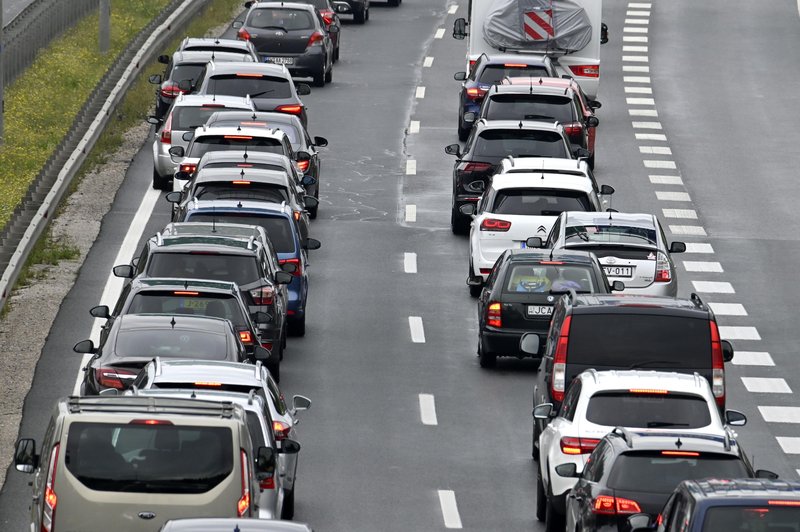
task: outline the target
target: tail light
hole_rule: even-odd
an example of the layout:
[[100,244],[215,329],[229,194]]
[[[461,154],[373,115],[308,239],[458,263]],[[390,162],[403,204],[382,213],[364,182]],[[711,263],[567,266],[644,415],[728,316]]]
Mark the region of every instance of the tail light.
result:
[[249,291],[255,305],[272,305],[274,301],[274,287],[270,286],[264,286]]
[[579,122],[574,122],[572,123],[564,124],[563,127],[566,135],[571,136],[575,136],[583,134],[583,125]]
[[487,275],[491,274],[492,270],[492,268],[480,268],[479,270],[482,275]]
[[725,399],[725,379],[723,354],[718,327],[715,321],[709,321],[711,341],[712,367],[712,390],[718,405],[720,406],[724,405]]
[[502,328],[502,307],[501,303],[497,302],[492,302],[488,305],[487,312],[487,325],[493,327],[498,328]]
[[179,171],[181,172],[185,172],[190,175],[194,173],[195,172],[197,168],[197,164],[193,163],[188,163],[184,164],[180,164],[179,167]]
[[275,108],[275,111],[289,114],[298,115],[302,114],[303,106],[301,105],[295,105],[281,105]]
[[469,60],[468,65],[468,69],[471,73],[472,69],[477,61],[478,60]]
[[161,131],[161,135],[160,140],[162,144],[171,144],[171,135],[172,133],[171,129],[172,125],[172,115],[171,112],[165,123]]
[[474,101],[480,101],[486,94],[487,90],[479,88],[470,88],[466,90],[467,99]]
[[562,437],[560,441],[560,446],[562,454],[573,455],[590,454],[599,443],[599,439],[572,437]]
[[297,166],[300,171],[305,172],[307,171],[310,165],[310,160],[302,160],[304,161],[299,161],[297,162]]
[[298,221],[300,220],[302,216],[302,212],[300,211],[293,211],[293,216],[296,221]]
[[641,513],[641,509],[637,502],[633,500],[619,497],[601,495],[596,498],[593,504],[593,511],[595,514],[608,515],[630,514]]
[[320,12],[327,29],[333,22],[334,20],[334,15],[333,11],[326,9],[320,10]]
[[160,95],[164,98],[171,99],[175,98],[179,95],[189,92],[180,89],[176,83],[169,81],[164,83],[161,87],[160,91]]
[[262,341],[261,346],[270,351],[272,351],[273,347],[273,342],[269,341]]
[[465,174],[477,173],[480,172],[485,172],[491,170],[493,165],[489,163],[477,162],[464,162],[459,164],[458,171],[463,178]]
[[314,47],[318,47],[323,45],[324,39],[324,33],[320,31],[315,31],[310,37],[307,44],[307,48]]
[[238,332],[240,340],[247,345],[251,345],[253,342],[253,337],[250,331],[245,330],[241,330]]
[[551,394],[554,400],[560,402],[563,400],[566,383],[566,359],[571,321],[571,316],[565,316],[561,331],[561,335],[559,336],[554,357],[553,373],[551,381]]
[[490,218],[486,218],[481,222],[480,229],[481,231],[485,231],[508,232],[512,224],[508,221]]
[[288,264],[295,264],[295,271],[291,274],[297,277],[301,277],[303,272],[302,271],[302,264],[299,258],[292,258],[288,259],[283,259],[279,260],[279,265]]
[[268,490],[275,489],[275,480],[273,475],[259,480],[259,485],[261,490]]
[[251,501],[250,498],[250,480],[249,463],[247,454],[243,449],[240,451],[241,469],[241,496],[237,503],[237,513],[239,517],[243,517],[249,510]]
[[657,256],[656,271],[655,282],[670,282],[672,278],[671,275],[671,268],[668,257],[662,252],[658,252]]
[[106,388],[114,388],[119,390],[126,389],[128,382],[133,381],[137,374],[131,371],[117,368],[110,366],[101,366],[95,370],[95,378],[99,385]]
[[44,495],[41,524],[41,532],[53,532],[55,516],[58,497],[54,489],[54,484],[59,454],[60,444],[56,444],[51,451],[50,458],[50,467],[46,481]]
[[247,41],[251,40],[251,36],[248,31],[244,28],[239,29],[239,30],[237,34],[237,39]]
[[291,430],[291,426],[283,421],[273,420],[273,429],[274,435],[276,440],[280,441],[288,438]]
[[597,78],[599,78],[600,69],[599,65],[573,65],[569,67],[572,72],[575,76]]

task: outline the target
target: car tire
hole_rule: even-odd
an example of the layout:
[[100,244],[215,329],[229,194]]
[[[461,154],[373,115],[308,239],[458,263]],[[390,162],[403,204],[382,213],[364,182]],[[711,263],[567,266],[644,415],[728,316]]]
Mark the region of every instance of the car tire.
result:
[[590,168],[590,169],[594,170],[595,166],[595,155],[593,152],[592,154],[587,160],[588,165]]
[[318,208],[318,206],[308,210],[309,214],[309,218],[312,219],[312,220],[317,218]]
[[480,366],[483,368],[491,368],[495,367],[496,363],[496,355],[492,353],[488,353],[483,349],[483,345],[482,341],[479,335],[479,340],[478,353]]
[[464,235],[469,234],[469,223],[465,221],[461,213],[456,210],[455,204],[451,211],[451,229],[453,234]]
[[153,189],[160,190],[164,191],[169,189],[169,179],[159,175],[156,169],[154,169],[153,172],[152,185]]
[[302,318],[290,320],[288,323],[287,331],[289,335],[293,336],[300,337],[304,336],[306,331],[306,318],[304,314]]
[[370,17],[369,8],[369,4],[368,2],[365,8],[365,20],[368,21]]
[[333,61],[330,68],[324,76],[324,81],[326,84],[332,82],[333,74]]
[[356,24],[364,24],[367,19],[368,14],[367,11],[368,11],[366,7],[360,11],[354,13],[354,19],[353,19]]
[[397,7],[400,5],[401,1],[402,0],[388,0],[387,2],[390,7]]
[[543,522],[546,520],[547,500],[540,469],[537,465],[537,479],[536,502],[536,517],[538,521]]
[[292,520],[294,516],[294,499],[295,501],[294,492],[294,486],[291,490],[287,490],[284,497],[283,507],[281,513],[281,519],[286,520]]
[[482,291],[483,287],[482,285],[475,286],[470,284],[469,289],[470,296],[474,298],[478,298],[480,295]]
[[267,361],[265,365],[267,369],[272,376],[274,380],[278,383],[280,382],[280,358],[276,358],[272,356],[266,360]]
[[552,503],[553,497],[551,493],[546,499],[545,532],[564,532],[566,524],[564,516],[557,511]]
[[324,64],[318,72],[312,76],[312,85],[316,87],[324,87],[325,83],[325,79],[327,74]]
[[338,43],[334,51],[333,56],[333,62],[335,63],[339,61],[340,53],[340,43]]

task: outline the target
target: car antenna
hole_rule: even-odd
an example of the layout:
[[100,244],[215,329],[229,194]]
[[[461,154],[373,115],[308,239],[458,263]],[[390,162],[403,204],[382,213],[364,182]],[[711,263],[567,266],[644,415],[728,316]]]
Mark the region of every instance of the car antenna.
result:
[[681,448],[683,444],[679,436],[676,442],[675,441],[675,446],[679,449]]
[[242,208],[243,206],[241,202],[241,200],[239,200],[237,204],[237,208]]
[[171,327],[174,329],[176,322],[174,316],[173,316],[170,323]]
[[211,59],[213,62],[215,59],[215,50],[212,50]]
[[188,281],[185,280],[184,283],[184,289],[187,290],[188,288]]
[[521,119],[519,122],[518,128],[519,126],[519,129],[522,129],[523,127],[523,123]]
[[216,227],[216,220],[215,209],[216,209],[215,205],[212,205],[212,233],[216,233],[217,232]]
[[237,127],[237,132],[241,132],[241,125],[240,123]]
[[257,118],[256,112],[254,110],[253,113],[251,117],[252,120],[256,120]]
[[191,399],[196,399],[197,396],[196,395],[195,390],[192,390],[192,392],[190,396]]

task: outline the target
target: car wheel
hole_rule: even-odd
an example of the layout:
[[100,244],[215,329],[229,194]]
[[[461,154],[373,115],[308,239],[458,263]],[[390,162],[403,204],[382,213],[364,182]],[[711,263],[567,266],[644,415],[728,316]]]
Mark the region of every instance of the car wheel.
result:
[[555,508],[555,507],[552,503],[552,494],[546,498],[546,501],[545,532],[563,532],[566,526],[565,519]]
[[547,508],[547,499],[540,470],[537,465],[537,480],[536,503],[536,517],[538,521],[545,521]]
[[312,220],[317,218],[318,208],[318,206],[310,209],[309,210],[309,218],[312,219]]
[[493,353],[488,353],[483,347],[482,342],[479,337],[479,353],[478,351],[480,367],[485,368],[493,368],[496,364],[496,355]]
[[337,45],[334,51],[333,57],[333,61],[334,63],[339,61],[340,51],[340,43],[337,43]]
[[369,5],[367,2],[367,6],[365,9],[365,20],[369,20],[370,16],[368,4]]
[[539,458],[539,441],[540,433],[538,424],[535,420],[532,424],[532,456],[533,460],[538,462]]
[[459,140],[463,142],[466,141],[469,136],[471,129],[469,128],[462,128],[460,124],[459,123],[458,130],[458,136]]
[[284,498],[283,507],[281,513],[281,519],[285,520],[289,520],[293,519],[294,513],[294,487],[292,490],[288,490],[285,494]]
[[306,327],[306,318],[304,314],[302,318],[290,320],[288,323],[288,333],[292,336],[297,336],[301,337],[305,335]]
[[469,223],[464,220],[463,215],[456,210],[455,204],[451,211],[451,229],[454,234],[465,235],[469,233]]
[[354,22],[357,24],[364,24],[366,20],[367,14],[367,9],[365,8],[360,11],[354,13]]
[[324,87],[325,83],[326,73],[325,65],[323,64],[318,73],[314,74],[312,78],[313,79],[312,84],[317,87]]
[[392,7],[398,7],[400,4],[401,0],[388,0],[388,5]]
[[153,189],[160,190],[169,190],[169,179],[161,176],[158,173],[154,168],[153,172],[152,185]]
[[[479,297],[483,289],[483,285],[468,285],[469,289],[470,296],[474,298]],[[473,270],[474,270],[472,261],[470,259],[469,266],[468,275],[467,280],[471,279],[473,275]]]
[[280,355],[278,356],[270,356],[267,360],[265,366],[276,382],[280,383]]
[[331,63],[331,66],[327,73],[325,74],[324,78],[324,82],[326,83],[330,83],[332,82],[333,70],[333,66]]

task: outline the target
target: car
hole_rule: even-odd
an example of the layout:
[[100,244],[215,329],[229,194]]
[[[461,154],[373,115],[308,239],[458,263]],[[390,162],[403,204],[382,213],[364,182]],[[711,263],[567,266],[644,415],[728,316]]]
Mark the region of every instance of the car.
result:
[[337,14],[344,14],[353,15],[353,21],[357,24],[364,24],[369,18],[369,14],[370,0],[332,0],[332,4]]
[[293,279],[292,274],[281,269],[272,250],[256,237],[229,237],[218,233],[210,235],[196,234],[165,235],[158,233],[145,242],[138,256],[129,264],[115,266],[112,273],[117,277],[127,279],[155,277],[207,279],[235,282],[245,297],[251,316],[259,311],[273,316],[272,320],[265,324],[259,323],[261,345],[270,351],[278,360],[282,359],[286,339],[288,292],[286,287]]
[[333,80],[334,43],[330,35],[339,33],[340,29],[336,24],[327,24],[315,6],[305,3],[271,1],[273,2],[245,2],[245,7],[250,8],[243,22],[236,21],[233,27],[239,27],[237,35],[239,39],[251,41],[254,45],[262,62],[284,65],[294,77],[311,77],[315,86],[322,87]]
[[747,420],[743,413],[728,410],[720,417],[710,385],[698,374],[638,370],[624,371],[598,371],[590,369],[577,376],[567,390],[561,409],[555,412],[552,404],[543,404],[536,407],[533,417],[547,421],[547,425],[533,446],[533,458],[538,461],[537,476],[537,518],[541,521],[564,521],[567,494],[575,486],[575,479],[559,476],[555,470],[563,464],[571,463],[577,467],[577,474],[582,472],[589,454],[605,435],[618,426],[624,426],[629,430],[658,429],[660,434],[666,434],[668,429],[681,434],[712,434],[733,439],[737,436],[731,426],[743,426]]
[[454,79],[462,82],[459,95],[458,132],[459,140],[466,141],[474,122],[466,120],[465,113],[471,113],[477,115],[486,92],[494,85],[500,84],[504,78],[509,77],[530,76],[537,77],[559,77],[550,58],[545,54],[498,54],[490,56],[483,54],[471,65],[470,72],[458,72],[454,74]]
[[575,464],[563,464],[556,469],[557,474],[566,477],[578,478],[576,484],[567,497],[566,508],[566,530],[626,530],[629,515],[641,513],[657,514],[680,481],[708,478],[777,478],[774,473],[762,470],[755,471],[737,440],[727,435],[705,434],[678,431],[630,430],[618,427],[602,439],[591,454],[582,473],[578,475]]
[[241,520],[222,518],[189,518],[171,520],[158,532],[197,532],[201,530],[205,532],[230,532],[237,529],[241,532],[314,532],[308,525],[292,521],[255,519]]
[[589,166],[585,159],[570,159],[539,157],[512,157],[505,157],[500,163],[496,170],[496,175],[522,173],[541,173],[553,175],[582,176],[587,178],[592,182],[595,192],[599,192],[599,187],[592,170]]
[[685,243],[678,241],[668,242],[658,218],[654,215],[643,213],[614,213],[562,212],[553,226],[544,245],[556,249],[572,249],[590,251],[597,255],[609,279],[624,281],[626,293],[675,297],[678,292],[678,273],[672,258],[673,253],[683,253],[686,249]]
[[587,100],[577,83],[572,79],[541,77],[505,78],[502,84],[494,85],[487,91],[478,113],[466,112],[464,118],[465,123],[472,123],[476,120],[482,118],[489,120],[554,120],[562,124],[573,146],[581,146],[589,152],[587,161],[590,167],[594,169],[596,132],[599,121],[593,110],[600,107],[600,102]]
[[793,480],[778,480],[757,478],[686,480],[678,485],[655,520],[647,514],[635,514],[629,517],[627,524],[632,532],[643,532],[677,530],[688,532],[702,532],[735,530],[754,531],[761,530],[778,532],[795,530],[800,519],[800,482]]
[[[30,531],[72,530],[86,532],[104,532],[110,529],[137,532],[151,532],[171,519],[186,517],[217,517],[248,518],[255,515],[258,492],[258,476],[275,470],[278,459],[272,448],[253,448],[242,406],[229,402],[211,402],[189,399],[120,396],[116,397],[66,397],[58,400],[48,422],[40,451],[32,438],[22,438],[15,444],[15,470],[33,475],[30,511]],[[296,455],[300,445],[293,441],[285,441],[280,456]]]
[[[157,389],[216,390],[240,393],[246,396],[253,392],[264,399],[273,423],[273,432],[279,447],[283,452],[287,446],[292,447],[296,445],[297,432],[295,427],[298,422],[297,413],[309,409],[311,402],[307,397],[300,395],[293,396],[291,409],[286,403],[283,394],[265,366],[258,362],[254,365],[250,364],[225,362],[201,362],[190,360],[169,360],[157,358],[143,368],[133,383],[137,390]],[[296,483],[298,453],[279,453],[278,460],[278,467],[285,472],[284,489],[289,491],[288,497],[291,504],[294,499],[293,492]]]
[[229,61],[246,62],[254,61],[249,54],[212,51],[179,51],[174,53],[172,57],[164,55],[158,57],[159,61],[166,65],[163,75],[156,74],[149,77],[149,83],[161,86],[156,92],[155,116],[161,120],[178,95],[191,93],[197,86],[205,74],[206,66],[210,61],[223,62]]
[[207,68],[207,72],[202,84],[197,90],[197,94],[226,95],[244,97],[249,95],[258,111],[273,111],[286,113],[298,116],[305,127],[309,127],[306,108],[299,96],[310,94],[310,87],[304,83],[295,84],[286,66],[262,63],[212,63]]
[[334,25],[341,29],[341,21],[333,5],[332,0],[295,0],[296,3],[310,4],[316,8],[321,16],[328,32],[333,43],[333,59],[334,63],[339,60],[340,50],[341,31],[330,32],[330,27]]
[[[622,288],[622,283],[609,284],[596,257],[589,252],[560,251],[554,252],[530,249],[510,249],[501,253],[493,267],[485,285],[480,287],[478,303],[478,354],[481,367],[493,367],[498,356],[527,357],[541,358],[555,300],[571,289],[579,293],[593,293],[606,294]],[[534,333],[539,336],[539,348],[536,353],[528,354],[521,351],[520,344],[523,334]]]
[[515,158],[528,156],[570,159],[584,154],[584,149],[577,147],[574,152],[562,126],[554,122],[522,121],[494,121],[478,120],[462,152],[459,144],[452,144],[445,147],[445,152],[456,157],[453,172],[453,196],[451,210],[451,227],[454,234],[466,234],[469,230],[471,217],[459,211],[462,205],[477,203],[502,160],[511,155]]
[[218,38],[214,37],[210,38],[186,37],[180,43],[176,51],[196,51],[215,52],[234,53],[250,56],[245,61],[251,61],[258,62],[259,58],[254,46],[251,42],[234,39]]
[[[563,296],[555,303],[545,349],[534,386],[534,409],[538,404],[551,403],[556,410],[561,408],[565,389],[578,374],[590,368],[600,370],[623,369],[648,369],[692,374],[696,372],[709,381],[718,407],[724,410],[726,395],[724,363],[733,360],[734,350],[729,341],[720,339],[716,318],[710,307],[696,294],[687,299],[652,296],[579,294]],[[543,430],[542,424],[537,422],[538,430]]]
[[[100,341],[101,346],[111,330],[115,321],[123,316],[133,314],[191,315],[215,317],[229,320],[232,324],[246,350],[249,359],[255,360],[255,347],[261,344],[257,323],[265,326],[273,317],[263,312],[257,312],[251,315],[243,294],[234,282],[190,279],[166,278],[136,278],[125,285],[112,311],[108,306],[102,305],[90,308],[90,315],[96,318],[106,320],[101,330]],[[278,357],[269,357],[266,363],[272,374],[279,374]]]
[[281,266],[291,268],[291,281],[288,285],[287,320],[287,332],[295,336],[304,336],[306,329],[306,306],[308,295],[308,268],[307,251],[320,248],[320,242],[312,238],[302,239],[294,212],[288,205],[251,201],[199,201],[189,203],[180,222],[215,222],[240,223],[250,225],[259,225],[264,228],[273,245]]
[[605,206],[600,198],[614,193],[613,187],[604,184],[600,189],[601,197],[596,194],[591,181],[582,176],[569,176],[560,174],[553,176],[542,173],[495,174],[490,185],[477,204],[465,204],[460,209],[461,213],[472,217],[469,245],[469,266],[467,282],[471,286],[479,286],[485,281],[501,252],[511,248],[526,248],[529,237],[545,238],[559,215],[564,211],[602,211]]
[[193,130],[203,125],[209,116],[217,112],[226,112],[230,110],[239,110],[255,112],[255,107],[249,97],[209,96],[187,95],[180,94],[176,98],[166,116],[163,120],[154,115],[149,117],[147,121],[154,126],[154,140],[152,146],[154,166],[152,181],[153,188],[159,190],[166,190],[171,189],[171,184],[178,167],[169,152],[172,147],[178,146],[184,149],[188,146],[189,141],[183,138],[184,134]]
[[[307,194],[319,199],[319,183],[322,166],[317,148],[325,147],[329,144],[326,138],[318,136],[311,137],[297,116],[282,113],[268,112],[248,114],[244,112],[231,114],[222,113],[210,116],[205,125],[212,127],[240,126],[245,127],[275,127],[285,132],[288,136],[295,153],[306,152],[310,158],[296,161],[296,167],[303,175],[312,177],[315,182],[304,185]],[[308,208],[311,219],[317,218],[318,207]]]

